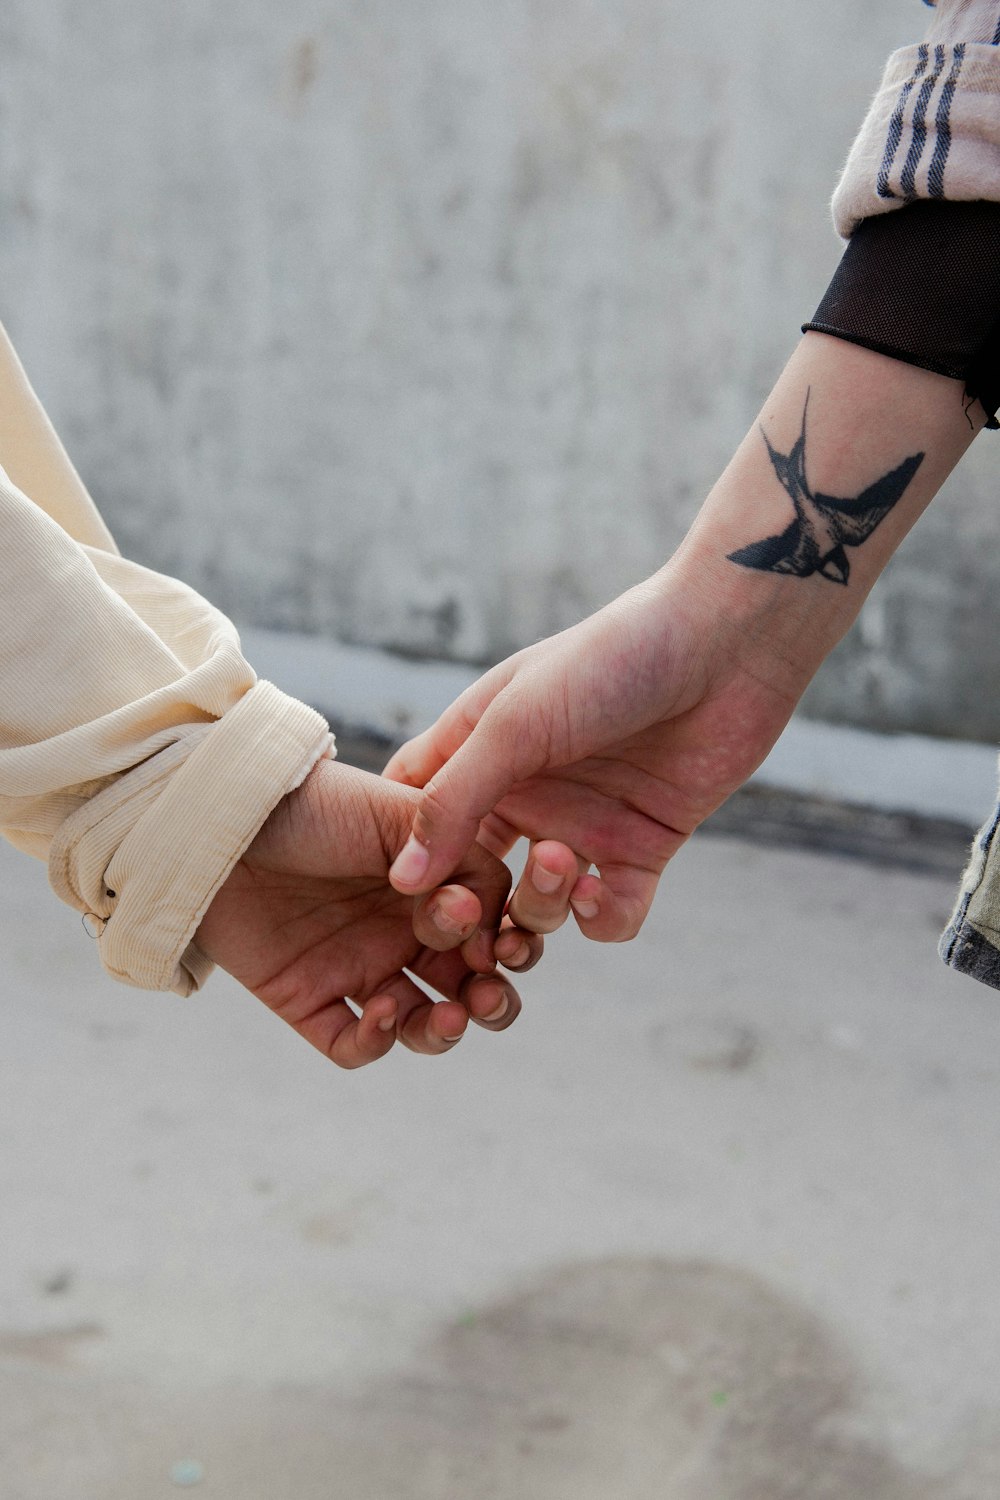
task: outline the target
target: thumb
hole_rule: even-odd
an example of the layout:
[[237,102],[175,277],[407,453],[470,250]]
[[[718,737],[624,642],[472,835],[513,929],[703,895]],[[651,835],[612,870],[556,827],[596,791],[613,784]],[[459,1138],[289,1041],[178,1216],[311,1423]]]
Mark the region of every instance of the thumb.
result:
[[517,736],[506,727],[507,715],[488,710],[473,730],[425,786],[413,822],[411,835],[389,871],[391,884],[404,894],[424,893],[445,882],[477,839],[480,823],[516,782],[538,768],[525,765],[517,753]]

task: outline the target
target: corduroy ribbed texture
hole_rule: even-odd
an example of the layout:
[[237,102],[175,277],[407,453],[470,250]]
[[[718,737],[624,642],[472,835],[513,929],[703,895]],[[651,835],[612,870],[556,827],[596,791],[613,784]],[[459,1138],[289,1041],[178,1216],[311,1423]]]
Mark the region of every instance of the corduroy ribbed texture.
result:
[[109,972],[126,983],[187,994],[200,986],[212,966],[190,942],[212,896],[280,798],[298,786],[320,758],[333,752],[332,736],[321,715],[267,683],[258,683],[231,622],[187,585],[122,558],[32,390],[9,341],[0,328],[0,526],[4,591],[0,608],[0,831],[20,849],[48,861],[51,885],[62,900],[94,918],[101,931],[98,949]]
[[332,737],[322,717],[265,681],[256,683],[215,725],[203,726],[104,790],[64,823],[54,839],[49,861],[50,880],[59,897],[98,919],[100,955],[110,975],[128,984],[186,995],[201,984],[210,965],[189,943],[214,894],[280,799],[300,785],[317,761],[332,750]]

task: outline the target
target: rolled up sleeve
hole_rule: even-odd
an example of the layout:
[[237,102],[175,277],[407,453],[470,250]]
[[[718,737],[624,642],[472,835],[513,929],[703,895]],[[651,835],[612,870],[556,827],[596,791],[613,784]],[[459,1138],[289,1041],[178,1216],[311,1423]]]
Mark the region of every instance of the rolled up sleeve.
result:
[[934,9],[925,41],[898,49],[889,59],[869,110],[852,147],[833,198],[833,216],[838,233],[848,239],[865,218],[890,212],[918,199],[1000,200],[1000,12],[994,0],[944,0]]
[[0,539],[2,546],[3,602],[0,609],[0,830],[17,847],[46,861],[54,893],[89,918],[107,972],[125,983],[187,995],[200,987],[212,967],[192,942],[199,923],[216,891],[278,802],[303,781],[318,760],[333,753],[333,738],[322,716],[257,677],[243,656],[235,626],[188,586],[121,557],[52,431],[5,337],[0,343],[0,461]]

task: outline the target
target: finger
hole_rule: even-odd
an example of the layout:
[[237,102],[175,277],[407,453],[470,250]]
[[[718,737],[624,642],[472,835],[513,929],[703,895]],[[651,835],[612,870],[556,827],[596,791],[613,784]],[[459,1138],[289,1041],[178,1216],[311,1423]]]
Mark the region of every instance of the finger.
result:
[[511,879],[508,868],[474,847],[460,873],[468,884],[439,887],[428,896],[415,900],[412,919],[414,932],[420,944],[440,952],[446,952],[459,948],[468,967],[476,972],[491,973],[495,967],[494,947],[500,928]]
[[[443,954],[426,950],[415,962],[413,972],[422,982],[450,999],[459,999],[468,1017],[487,1030],[505,1030],[521,1012],[521,999],[516,987],[509,981],[496,974],[485,976],[470,974],[458,952]],[[443,1010],[446,1002],[442,1001],[434,1008],[439,1012]]]
[[514,662],[513,657],[486,673],[457,698],[430,728],[412,738],[393,754],[382,773],[385,778],[421,789],[451,757],[473,731],[488,706],[513,675]]
[[498,977],[492,978],[472,976],[463,987],[462,997],[472,1019],[482,1028],[491,1031],[501,1031],[507,1029],[517,1018],[521,1010],[521,1000],[513,986]]
[[[412,787],[421,788],[449,758],[445,747],[447,742],[444,736],[438,733],[440,721],[435,725],[410,739],[391,756],[381,773],[384,778]],[[458,738],[455,746],[462,741]]]
[[458,872],[465,887],[473,887],[481,905],[481,913],[478,925],[471,935],[462,942],[459,951],[468,968],[479,974],[491,974],[497,965],[494,948],[501,929],[511,883],[511,875],[508,867],[486,853],[476,844],[468,852]]
[[[414,973],[422,983],[446,997],[435,1005],[432,1034],[446,1038],[451,1037],[451,1002],[459,1000],[465,1022],[471,1019],[488,1031],[505,1031],[520,1017],[520,996],[513,984],[496,974],[485,975],[469,974],[459,953],[434,953],[425,950],[414,964]],[[422,1000],[427,998],[414,986]]]
[[407,975],[399,974],[383,986],[381,992],[392,996],[398,1007],[395,1033],[399,1041],[411,1051],[424,1055],[439,1055],[450,1050],[460,1040],[468,1025],[469,1015],[466,1006],[457,999],[446,999],[437,1003]]
[[477,837],[478,844],[500,859],[504,859],[521,837],[520,831],[511,823],[502,817],[494,810],[481,821]]
[[381,992],[366,1001],[362,1015],[358,1017],[343,998],[338,997],[327,1002],[309,1016],[289,1022],[298,1033],[338,1066],[345,1069],[357,1069],[384,1056],[394,1045],[397,1005],[393,996]]
[[488,710],[469,736],[426,785],[413,822],[411,836],[390,869],[390,882],[403,894],[423,893],[444,882],[457,868],[466,850],[475,842],[481,820],[493,809],[514,782],[537,768],[523,759],[525,737],[510,735],[505,715]]
[[508,913],[517,926],[535,933],[550,933],[562,926],[570,913],[569,894],[587,866],[567,845],[550,840],[544,840],[533,845],[520,880],[508,905]]
[[[416,957],[407,970],[421,986],[439,996],[438,1005],[445,1001],[458,1001],[464,1005],[463,993],[464,987],[474,976],[459,950],[444,953],[425,948]],[[493,977],[497,966],[493,963],[486,977]]]
[[497,940],[494,946],[494,957],[505,969],[515,972],[526,972],[536,965],[544,954],[544,938],[539,934],[517,926],[506,916]]
[[372,997],[363,1005],[356,1029],[355,1038],[359,1055],[363,1055],[366,1061],[373,1061],[387,1054],[395,1042],[398,1007],[395,998],[390,994],[383,993]]
[[499,920],[497,926],[491,929],[484,926],[477,929],[461,946],[459,951],[466,968],[477,974],[488,976],[493,974],[497,965],[495,946],[499,937],[500,927]]
[[439,888],[426,897],[418,899],[414,904],[413,929],[419,942],[436,950],[444,952],[460,946],[480,928],[483,914],[482,903],[474,893],[464,886],[451,885]]
[[658,875],[651,871],[621,866],[601,867],[601,878],[588,874],[581,876],[570,893],[570,904],[581,932],[590,939],[602,942],[620,942],[630,940],[638,933],[647,915],[658,884]]

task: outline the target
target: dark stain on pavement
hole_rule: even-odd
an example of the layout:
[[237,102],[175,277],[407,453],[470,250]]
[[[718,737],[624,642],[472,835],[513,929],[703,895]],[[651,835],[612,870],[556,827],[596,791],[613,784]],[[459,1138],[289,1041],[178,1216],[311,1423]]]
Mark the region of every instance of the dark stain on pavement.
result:
[[[990,1500],[1000,1493],[1000,1426],[992,1409],[970,1414],[964,1441],[953,1437],[936,1471],[911,1469],[897,1456],[869,1398],[864,1378],[834,1332],[822,1320],[744,1270],[711,1263],[622,1258],[557,1268],[493,1303],[464,1313],[425,1345],[406,1368],[366,1384],[234,1384],[216,1390],[143,1392],[83,1371],[0,1370],[0,1438],[26,1430],[18,1425],[17,1404],[30,1403],[33,1439],[75,1456],[75,1491],[114,1500],[157,1494],[165,1452],[195,1453],[219,1496],[256,1500],[287,1493],[288,1476],[294,1473],[296,1500],[351,1494],[352,1500],[610,1500],[942,1500]],[[128,1452],[108,1441],[99,1454],[79,1436],[93,1430],[131,1433]],[[22,1344],[21,1360],[38,1358]]]
[[697,1070],[725,1074],[739,1074],[747,1071],[759,1060],[763,1040],[756,1028],[738,1019],[701,1014],[679,1017],[668,1022],[660,1022],[649,1028],[648,1035],[650,1050],[654,1055],[671,1064],[680,1061]]
[[68,1327],[34,1331],[0,1331],[0,1360],[25,1361],[31,1363],[57,1367],[71,1366],[79,1346],[104,1337],[105,1331],[100,1325],[93,1323],[82,1323]]
[[[857,1421],[865,1399],[850,1359],[820,1321],[744,1271],[711,1264],[613,1260],[561,1270],[445,1333],[415,1374],[392,1385],[387,1409],[407,1414],[390,1443],[400,1467],[408,1450],[409,1496],[430,1499],[447,1452],[448,1496],[475,1492],[484,1475],[493,1498],[544,1494],[547,1500],[601,1500],[611,1494],[643,1500],[943,1500],[954,1493],[946,1484],[909,1473]],[[428,1447],[426,1460],[410,1445],[420,1431]]]
[[306,95],[316,80],[318,69],[318,44],[315,38],[307,37],[300,40],[293,50],[290,69],[292,90],[295,98],[300,100]]

